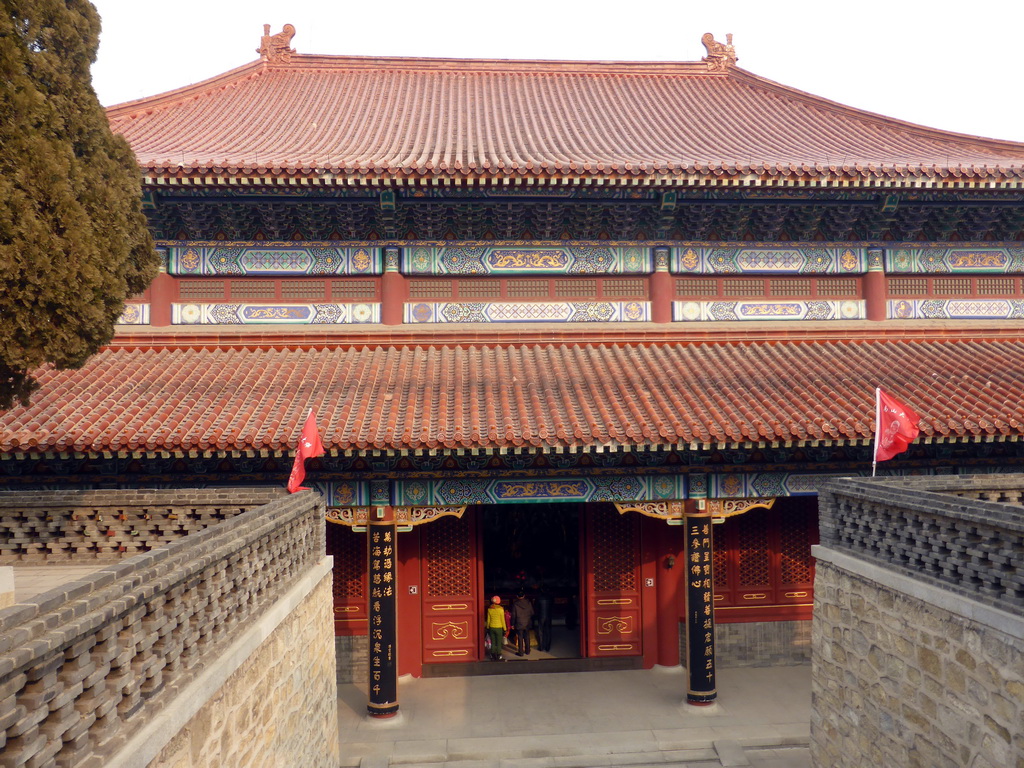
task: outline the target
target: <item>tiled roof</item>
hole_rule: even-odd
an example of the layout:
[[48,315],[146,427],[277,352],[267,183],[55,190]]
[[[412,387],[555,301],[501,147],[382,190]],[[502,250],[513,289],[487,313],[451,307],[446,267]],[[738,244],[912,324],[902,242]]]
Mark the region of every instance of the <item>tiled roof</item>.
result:
[[608,344],[536,344],[292,349],[237,348],[104,349],[78,371],[45,372],[31,406],[0,414],[0,452],[190,451],[294,448],[307,409],[314,407],[325,446],[334,450],[648,445],[867,440],[873,437],[873,388],[881,385],[921,414],[922,439],[1003,436],[1017,440],[1024,432],[1024,339],[947,341],[799,342]]
[[971,137],[918,126],[848,107],[781,85],[734,67],[715,73],[702,64],[401,59],[296,55],[287,63],[254,62],[213,79],[172,92],[112,107],[108,112],[112,127],[128,139],[150,181],[202,177],[213,184],[240,178],[330,184],[364,181],[499,183],[519,182],[588,183],[594,180],[659,184],[705,183],[776,184],[800,180],[872,183],[993,181],[1018,186],[1024,182],[1024,144]]

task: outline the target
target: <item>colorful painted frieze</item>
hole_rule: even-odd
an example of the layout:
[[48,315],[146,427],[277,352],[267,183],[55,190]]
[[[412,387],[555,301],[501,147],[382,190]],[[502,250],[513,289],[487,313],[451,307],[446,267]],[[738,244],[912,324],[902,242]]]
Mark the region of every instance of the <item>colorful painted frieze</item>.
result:
[[851,320],[864,319],[866,315],[864,300],[764,300],[696,301],[673,301],[673,320],[679,322],[793,320]]
[[[784,497],[817,495],[822,487],[834,478],[870,475],[870,466],[860,471],[855,470],[842,473],[797,473],[775,472],[749,473],[716,473],[687,475],[559,478],[545,479],[488,479],[484,478],[394,481],[395,503],[400,506],[453,506],[476,504],[630,501],[652,502],[694,498],[727,499]],[[887,470],[886,474],[933,474],[933,470]]]
[[403,272],[412,275],[515,275],[538,274],[578,274],[593,275],[616,274],[648,274],[654,270],[651,249],[638,246],[602,246],[576,245],[533,247],[448,245],[450,246],[414,246],[404,249]]
[[307,479],[306,484],[320,493],[327,507],[341,507],[368,506],[370,502],[370,492],[369,483],[364,481],[311,481]]
[[832,479],[870,473],[870,468],[860,473],[855,471],[838,474],[791,473],[779,472],[753,473],[725,473],[708,475],[709,498],[755,498],[817,495],[820,488]]
[[381,274],[383,270],[382,248],[360,246],[342,247],[326,244],[304,243],[233,243],[205,242],[169,245],[164,248],[168,273],[177,276],[296,276],[327,275],[344,276]]
[[788,495],[784,491],[785,487],[784,483],[786,475],[782,473],[760,473],[756,474],[738,473],[708,474],[708,498],[735,498],[768,497]]
[[650,303],[645,301],[626,301],[622,302],[604,301],[592,302],[580,301],[576,302],[427,302],[407,303],[404,308],[405,322],[411,324],[442,323],[511,323],[534,322],[573,323],[582,322],[645,322],[650,320]]
[[427,506],[484,504],[620,501],[652,501],[686,498],[686,477],[682,475],[654,477],[622,476],[534,479],[457,479],[430,481],[413,480],[396,481],[394,491],[398,505]]
[[122,313],[118,319],[116,324],[127,325],[150,325],[150,305],[147,303],[126,303]]
[[1024,247],[929,247],[927,248],[899,248],[891,249],[886,252],[886,272],[891,273],[929,273],[933,274],[1008,273],[1024,272]]
[[380,322],[380,304],[333,303],[315,304],[195,303],[172,303],[172,325],[239,325],[262,324],[364,324]]
[[[708,497],[721,499],[736,498],[756,498],[818,495],[821,489],[832,480],[845,477],[871,476],[871,468],[867,466],[862,470],[852,470],[841,473],[795,473],[777,472],[755,473],[725,473],[708,475]],[[931,475],[936,473],[935,468],[890,470],[879,467],[878,475]]]
[[671,272],[678,274],[831,274],[856,275],[867,271],[867,249],[862,247],[822,247],[810,246],[788,247],[753,246],[701,246],[696,245],[671,248]]
[[887,303],[887,318],[900,320],[933,319],[1024,319],[1024,299],[889,299]]

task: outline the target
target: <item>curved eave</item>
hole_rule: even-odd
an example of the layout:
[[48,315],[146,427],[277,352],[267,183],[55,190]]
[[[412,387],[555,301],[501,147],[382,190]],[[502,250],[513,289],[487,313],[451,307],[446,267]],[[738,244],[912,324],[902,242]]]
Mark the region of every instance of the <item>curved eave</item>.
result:
[[[442,444],[413,447],[372,445],[328,449],[325,455],[352,457],[411,456],[432,456],[440,454],[470,455],[491,455],[543,453],[596,454],[620,454],[675,450],[679,451],[752,450],[819,447],[870,447],[873,443],[873,435],[853,438],[758,441],[746,440],[713,442],[571,443],[530,440],[516,441],[520,444],[484,445],[471,446]],[[145,449],[131,449],[115,447],[79,448],[64,450],[41,449],[31,444],[12,448],[0,455],[0,461],[23,460],[107,458],[132,459],[227,457],[289,457],[294,451],[288,446],[264,447]],[[913,444],[967,444],[1017,442],[1024,437],[1020,432],[1011,432],[1004,424],[1000,429],[991,424],[985,434],[929,435],[921,434]]]
[[709,187],[751,188],[850,188],[977,189],[1010,190],[1024,189],[1024,167],[995,168],[971,166],[948,168],[911,166],[834,168],[823,166],[799,166],[763,168],[744,166],[709,166],[676,171],[653,171],[626,169],[595,173],[570,169],[530,169],[519,171],[396,172],[380,169],[258,167],[241,169],[182,165],[156,165],[143,168],[143,184],[152,187],[172,186],[255,187],[456,187],[479,188],[504,187],[524,188],[561,187],[646,187],[650,188]]

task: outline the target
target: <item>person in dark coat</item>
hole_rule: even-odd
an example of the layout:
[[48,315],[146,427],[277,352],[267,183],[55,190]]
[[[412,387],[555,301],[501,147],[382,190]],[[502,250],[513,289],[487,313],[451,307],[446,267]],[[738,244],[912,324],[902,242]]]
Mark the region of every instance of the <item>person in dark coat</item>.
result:
[[529,655],[531,649],[530,636],[530,630],[534,615],[534,608],[523,592],[520,591],[512,605],[512,624],[516,631],[517,656]]

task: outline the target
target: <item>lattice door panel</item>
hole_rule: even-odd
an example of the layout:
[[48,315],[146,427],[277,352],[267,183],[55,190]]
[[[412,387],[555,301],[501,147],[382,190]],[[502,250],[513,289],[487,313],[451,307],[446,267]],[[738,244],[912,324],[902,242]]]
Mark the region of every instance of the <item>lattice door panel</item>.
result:
[[639,517],[634,514],[620,514],[611,505],[587,505],[585,538],[587,656],[591,657],[637,655],[642,652],[641,631],[639,555],[640,550],[639,529]]
[[423,629],[423,663],[441,663],[477,660],[481,653],[481,629],[480,598],[477,584],[478,558],[475,514],[468,512],[461,518],[443,517],[421,526],[422,539]]
[[810,548],[817,542],[816,533],[817,520],[815,499],[781,499],[772,510],[755,509],[735,517],[728,518],[723,525],[716,526],[714,546],[715,601],[717,607],[728,611],[747,609],[759,610],[782,606],[805,606],[813,601],[814,568]]
[[778,603],[806,603],[812,601],[814,573],[813,560],[810,547],[816,542],[812,539],[814,522],[813,511],[805,506],[787,506],[780,511],[778,528],[779,578],[777,597]]
[[742,523],[738,533],[738,544],[737,583],[740,600],[744,605],[772,604],[774,594],[771,576],[772,572],[772,552],[768,516],[761,510],[754,510],[742,516]]
[[[713,530],[713,570],[714,600],[715,604],[732,604],[733,596],[730,586],[732,582],[732,564],[723,526],[717,525]],[[691,563],[687,563],[688,568]]]
[[366,534],[355,533],[348,527],[327,522],[326,553],[334,557],[333,574],[333,612],[336,635],[365,634],[367,627],[367,603],[366,592],[367,570],[367,548]]

